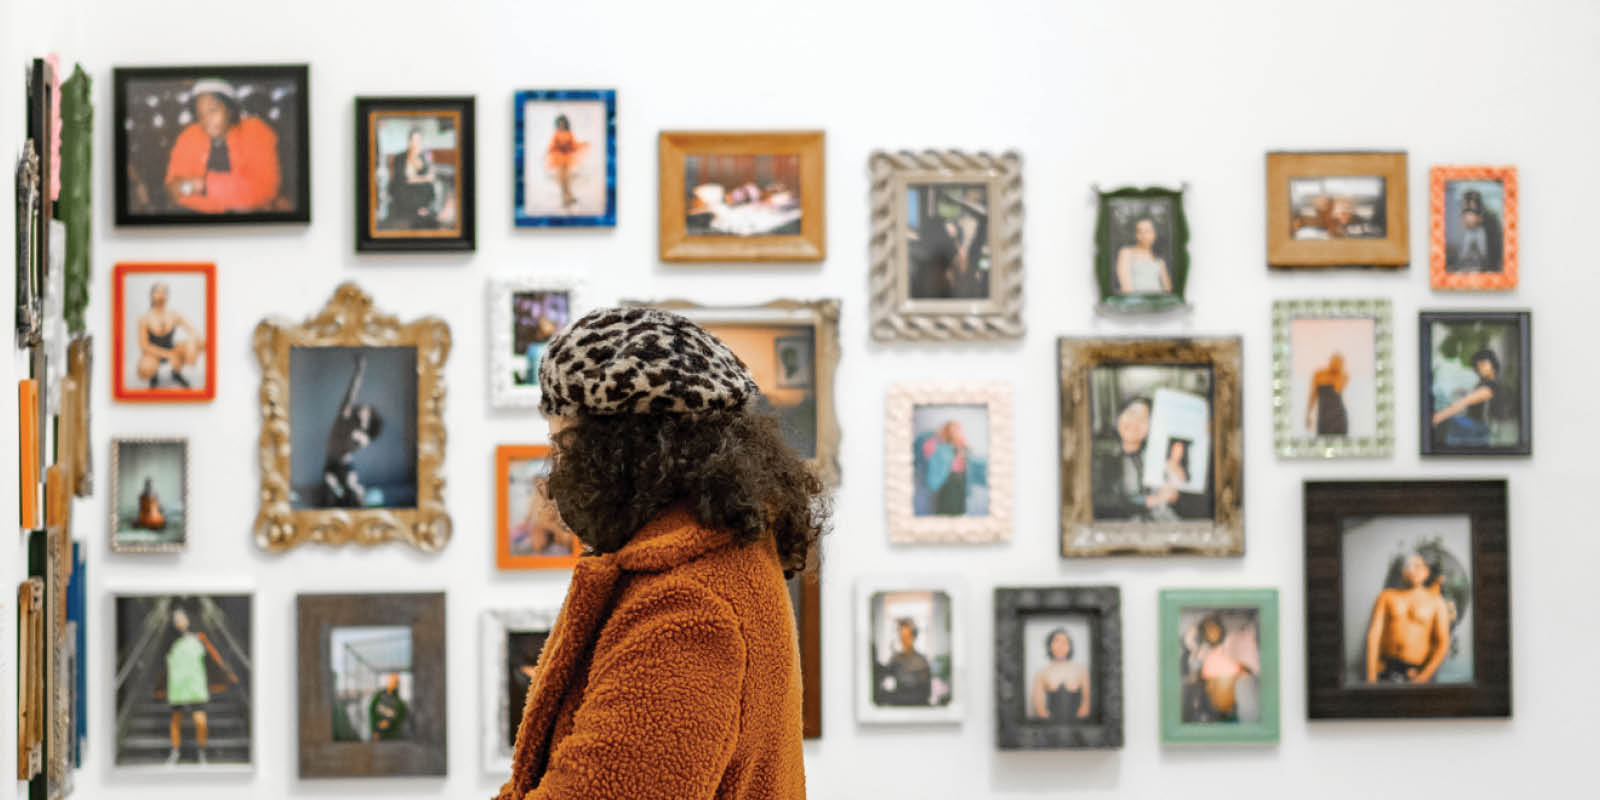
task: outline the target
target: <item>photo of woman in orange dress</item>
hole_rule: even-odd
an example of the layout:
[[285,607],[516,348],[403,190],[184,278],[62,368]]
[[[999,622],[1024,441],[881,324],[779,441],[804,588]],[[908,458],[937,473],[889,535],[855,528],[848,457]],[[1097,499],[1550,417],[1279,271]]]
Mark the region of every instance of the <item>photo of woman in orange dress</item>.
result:
[[515,159],[514,218],[517,226],[615,226],[617,157],[614,90],[520,90],[515,97],[514,155]]
[[576,138],[571,129],[571,123],[566,114],[559,114],[555,120],[555,131],[550,140],[547,150],[546,166],[554,173],[561,190],[561,204],[564,209],[577,204],[578,200],[572,191],[572,175],[575,167],[582,163],[586,154],[589,144]]

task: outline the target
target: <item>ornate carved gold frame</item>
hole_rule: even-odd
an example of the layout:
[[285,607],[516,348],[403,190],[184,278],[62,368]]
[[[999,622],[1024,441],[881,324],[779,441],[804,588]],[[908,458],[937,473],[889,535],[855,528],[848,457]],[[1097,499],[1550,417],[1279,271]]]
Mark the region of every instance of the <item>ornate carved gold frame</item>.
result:
[[[262,320],[255,329],[252,345],[262,370],[259,451],[261,473],[260,508],[253,530],[257,545],[275,553],[309,541],[337,547],[354,542],[368,547],[397,539],[429,553],[440,550],[451,538],[452,523],[443,501],[445,443],[443,369],[451,347],[450,327],[440,318],[426,317],[406,323],[374,308],[373,299],[352,282],[340,285],[323,310],[299,324],[274,319]],[[415,508],[293,510],[291,506],[290,461],[291,442],[289,353],[293,347],[334,347],[415,347],[417,355],[417,502]]]

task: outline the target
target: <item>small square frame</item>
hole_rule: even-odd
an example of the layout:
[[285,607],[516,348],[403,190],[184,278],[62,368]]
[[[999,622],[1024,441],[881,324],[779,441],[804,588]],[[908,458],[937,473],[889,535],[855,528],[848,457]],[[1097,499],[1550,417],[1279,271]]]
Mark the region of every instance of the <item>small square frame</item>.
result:
[[[470,96],[432,97],[357,97],[355,101],[355,247],[358,252],[470,251],[476,248],[475,138],[475,98]],[[376,232],[374,224],[379,201],[375,173],[369,166],[375,157],[377,131],[372,122],[377,115],[412,116],[455,116],[460,158],[455,170],[455,191],[458,219],[457,231],[439,230]]]
[[[658,136],[659,204],[658,244],[659,258],[666,262],[819,262],[826,256],[825,135],[821,130],[801,131],[662,131]],[[801,232],[796,235],[722,236],[691,236],[686,231],[684,159],[692,155],[760,155],[793,153],[800,157]]]
[[[1274,449],[1280,458],[1386,458],[1392,455],[1394,444],[1394,392],[1393,325],[1391,300],[1379,299],[1278,300],[1273,303],[1273,369]],[[1369,318],[1374,321],[1376,412],[1376,434],[1370,437],[1295,435],[1298,409],[1290,407],[1293,393],[1293,356],[1292,323],[1297,319],[1353,319]]]
[[[1121,748],[1123,744],[1122,640],[1120,590],[1117,586],[1057,586],[1053,587],[997,587],[994,591],[996,744],[1000,750],[1013,750]],[[1098,724],[1055,723],[1028,719],[1015,711],[1025,704],[1029,685],[1020,656],[1030,643],[1024,641],[1024,625],[1028,614],[1082,614],[1096,618],[1091,630],[1094,670],[1089,689],[1098,700],[1101,716]]]
[[[126,402],[174,402],[183,401],[208,402],[214,399],[217,387],[217,352],[220,336],[217,327],[217,281],[216,264],[208,262],[176,263],[118,263],[113,270],[112,320],[111,383],[114,399]],[[207,339],[204,357],[206,379],[204,385],[185,389],[129,389],[123,382],[124,369],[125,325],[124,306],[126,299],[125,283],[129,276],[142,274],[199,274],[205,278],[206,305],[204,323]]]
[[[1280,738],[1281,675],[1280,671],[1278,593],[1276,589],[1163,589],[1159,597],[1159,638],[1161,701],[1161,737],[1163,744],[1276,744]],[[1254,723],[1186,723],[1182,721],[1182,689],[1178,666],[1181,656],[1178,639],[1180,614],[1184,608],[1193,606],[1214,607],[1254,607],[1258,609],[1260,671],[1259,680],[1261,719]]]
[[[1430,170],[1430,280],[1432,288],[1440,290],[1499,291],[1515,289],[1519,282],[1519,246],[1518,237],[1519,193],[1516,166],[1466,165],[1439,165]],[[1499,180],[1503,187],[1502,252],[1501,271],[1493,273],[1453,273],[1447,270],[1447,254],[1445,238],[1445,192],[1447,183],[1455,180]]]
[[[967,676],[969,668],[964,660],[970,656],[965,644],[965,616],[969,613],[964,583],[957,575],[903,576],[867,576],[857,579],[855,610],[855,664],[851,671],[855,673],[856,720],[864,724],[918,724],[961,723],[965,717],[966,695],[970,688]],[[880,708],[872,702],[873,645],[870,618],[870,606],[873,594],[894,591],[930,591],[946,593],[950,603],[951,644],[950,652],[954,662],[951,667],[951,702],[943,707],[913,708]]]
[[[518,90],[514,96],[514,128],[513,132],[514,170],[514,223],[516,227],[615,227],[617,210],[616,184],[617,178],[616,90]],[[605,105],[606,143],[606,211],[596,215],[539,215],[524,213],[527,189],[524,180],[526,159],[539,157],[537,146],[530,147],[526,139],[524,106],[527,101],[601,102]]]
[[[1466,311],[1423,311],[1419,313],[1419,449],[1422,456],[1531,456],[1533,435],[1532,354],[1531,312],[1526,310],[1506,311],[1494,310]],[[1517,346],[1519,359],[1518,406],[1519,442],[1512,446],[1456,446],[1436,444],[1431,435],[1433,427],[1432,324],[1436,322],[1458,322],[1475,320],[1518,326],[1520,334]]]
[[[1410,264],[1408,228],[1409,208],[1407,202],[1407,156],[1405,152],[1370,152],[1270,152],[1266,154],[1267,240],[1267,258],[1269,267],[1277,269],[1313,269],[1347,267],[1403,269]],[[1303,177],[1367,176],[1383,177],[1385,184],[1385,237],[1381,239],[1295,239],[1290,231],[1289,184],[1291,179]]]
[[[890,542],[900,543],[975,543],[1004,542],[1012,539],[1014,480],[1012,391],[1009,383],[955,384],[933,383],[898,383],[890,385],[885,404],[885,427],[886,499]],[[989,513],[985,516],[919,516],[914,513],[915,480],[913,423],[917,406],[936,405],[980,405],[987,408],[989,449],[988,461]]]

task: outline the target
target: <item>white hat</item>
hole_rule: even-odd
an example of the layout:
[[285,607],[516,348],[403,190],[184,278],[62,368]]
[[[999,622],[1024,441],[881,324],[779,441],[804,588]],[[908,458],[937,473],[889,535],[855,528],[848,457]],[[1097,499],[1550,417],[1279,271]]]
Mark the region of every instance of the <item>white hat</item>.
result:
[[202,94],[215,94],[232,101],[237,101],[236,90],[230,82],[215,78],[203,78],[196,81],[191,88],[191,97],[197,97]]

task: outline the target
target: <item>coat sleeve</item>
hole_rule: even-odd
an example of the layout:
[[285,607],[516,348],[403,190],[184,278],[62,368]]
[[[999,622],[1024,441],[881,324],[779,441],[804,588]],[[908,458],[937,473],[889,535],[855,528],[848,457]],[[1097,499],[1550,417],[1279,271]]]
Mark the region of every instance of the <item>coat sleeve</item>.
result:
[[746,654],[738,619],[727,602],[699,584],[679,582],[653,588],[619,606],[597,646],[582,700],[575,713],[572,730],[555,749],[541,781],[525,800],[695,800],[712,797],[730,759],[737,737]]

